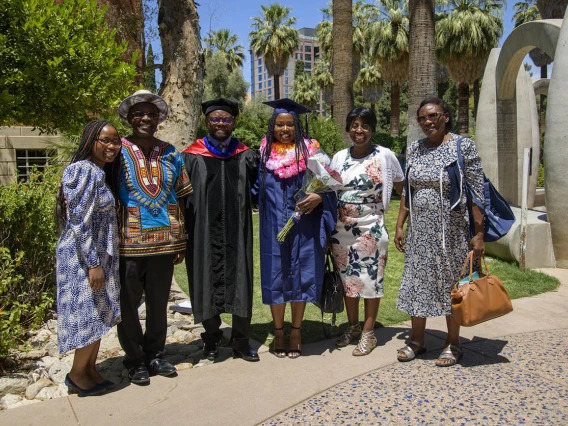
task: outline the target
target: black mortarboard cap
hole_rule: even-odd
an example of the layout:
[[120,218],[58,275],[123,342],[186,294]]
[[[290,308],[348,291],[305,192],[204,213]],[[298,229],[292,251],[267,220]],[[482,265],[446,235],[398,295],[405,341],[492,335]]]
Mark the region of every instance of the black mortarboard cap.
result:
[[220,110],[225,111],[231,114],[236,118],[239,114],[239,107],[237,102],[228,99],[222,98],[218,98],[216,99],[204,102],[201,105],[203,114],[206,116],[211,112],[216,110]]
[[264,102],[263,103],[273,108],[274,108],[274,114],[287,113],[298,115],[307,113],[312,111],[311,110],[296,102],[288,98],[282,98],[277,100]]

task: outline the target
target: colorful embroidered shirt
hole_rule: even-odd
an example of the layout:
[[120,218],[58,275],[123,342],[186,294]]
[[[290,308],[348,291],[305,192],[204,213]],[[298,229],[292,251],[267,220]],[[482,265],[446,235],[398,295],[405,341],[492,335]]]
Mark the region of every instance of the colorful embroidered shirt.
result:
[[120,255],[129,256],[143,256],[176,253],[186,249],[186,238],[183,215],[178,205],[178,199],[186,196],[193,191],[181,156],[174,146],[164,142],[152,147],[148,156],[136,145],[123,138],[122,141],[119,198]]

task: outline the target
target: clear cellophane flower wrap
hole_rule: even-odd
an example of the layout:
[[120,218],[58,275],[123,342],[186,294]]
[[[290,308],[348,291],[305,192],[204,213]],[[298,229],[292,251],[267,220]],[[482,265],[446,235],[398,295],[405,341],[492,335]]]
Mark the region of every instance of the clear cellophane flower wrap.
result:
[[[306,197],[308,193],[321,193],[334,191],[342,187],[342,180],[339,172],[332,170],[329,166],[331,161],[328,155],[323,150],[319,149],[313,155],[308,158],[306,169],[303,179],[302,187],[294,196],[296,203]],[[304,211],[297,208],[296,210],[278,234],[277,239],[280,243],[284,242],[289,232],[296,223],[298,223]]]

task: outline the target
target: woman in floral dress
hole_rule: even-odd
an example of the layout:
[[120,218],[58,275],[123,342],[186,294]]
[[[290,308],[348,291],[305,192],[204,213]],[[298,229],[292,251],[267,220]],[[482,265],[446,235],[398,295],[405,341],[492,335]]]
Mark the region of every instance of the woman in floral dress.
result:
[[[397,307],[411,316],[412,332],[410,342],[398,351],[398,361],[410,361],[426,350],[424,344],[426,318],[445,315],[448,329],[445,348],[435,364],[444,367],[455,365],[462,355],[459,338],[459,327],[451,316],[451,291],[458,277],[469,250],[473,250],[477,258],[484,253],[483,212],[474,204],[472,208],[475,231],[474,236],[470,238],[470,224],[466,195],[461,184],[462,175],[477,198],[483,199],[483,175],[480,159],[473,141],[468,138],[461,138],[461,150],[464,161],[464,170],[459,170],[457,163],[457,142],[460,137],[450,132],[452,125],[451,113],[446,102],[435,97],[423,100],[417,112],[417,120],[427,138],[414,142],[408,147],[405,191],[402,198],[396,229],[395,244],[398,250],[405,253],[405,261]],[[407,217],[409,221],[405,238],[403,227]]]
[[[373,110],[365,107],[360,107],[352,110],[347,117],[346,129],[354,145],[337,153],[332,160],[331,167],[340,173],[344,187],[338,191],[338,221],[332,239],[335,266],[340,272],[345,290],[345,303],[349,325],[346,331],[336,342],[337,347],[345,347],[360,337],[358,345],[353,352],[354,356],[368,355],[376,346],[376,338],[374,334],[374,327],[383,290],[383,278],[387,257],[389,238],[384,221],[384,215],[388,209],[393,186],[402,194],[404,175],[396,156],[391,150],[371,143],[371,138],[376,129],[377,119]],[[364,299],[365,312],[363,329],[361,329],[358,311],[360,298]]]
[[56,218],[61,225],[62,231],[56,250],[57,307],[58,319],[58,342],[60,354],[75,349],[72,368],[65,378],[65,384],[73,391],[83,396],[98,395],[115,384],[103,378],[96,370],[96,362],[101,337],[120,321],[119,295],[120,291],[117,220],[114,195],[111,188],[116,187],[116,179],[120,164],[119,159],[121,140],[115,126],[105,121],[91,121],[85,128],[78,148],[70,164],[63,172],[61,188],[57,198]]

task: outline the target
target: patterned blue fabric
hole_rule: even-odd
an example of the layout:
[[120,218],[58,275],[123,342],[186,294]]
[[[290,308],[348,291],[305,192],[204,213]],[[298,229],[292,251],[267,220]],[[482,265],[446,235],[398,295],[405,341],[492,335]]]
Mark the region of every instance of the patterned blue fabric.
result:
[[[67,204],[66,215],[66,222],[56,249],[57,310],[58,314],[58,341],[60,353],[87,346],[101,338],[113,326],[120,321],[119,295],[120,291],[117,223],[114,197],[105,182],[105,172],[91,161],[84,160],[69,165],[64,171],[62,179],[62,191]],[[105,276],[105,288],[98,291],[92,291],[89,282],[89,269],[101,265]]]

